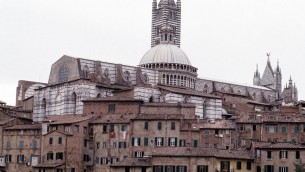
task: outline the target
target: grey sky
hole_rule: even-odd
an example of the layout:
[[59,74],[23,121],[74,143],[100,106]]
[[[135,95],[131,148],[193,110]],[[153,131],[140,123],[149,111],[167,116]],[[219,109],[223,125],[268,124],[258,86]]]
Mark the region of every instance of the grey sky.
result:
[[[0,99],[10,104],[15,104],[15,91],[18,80],[29,80],[47,82],[51,65],[64,54],[78,57],[131,65],[137,65],[144,53],[150,49],[151,7],[152,0],[39,0],[0,0],[0,55],[1,61]],[[262,75],[267,60],[266,53],[271,51],[271,60],[273,68],[277,65],[275,61],[279,60],[283,76],[283,85],[287,82],[290,74],[297,85],[302,100],[305,96],[305,81],[302,76],[304,72],[305,60],[305,0],[182,0],[182,48],[188,56],[194,66],[199,68],[199,76],[226,80],[234,82],[251,84],[256,65],[259,64],[259,69]]]

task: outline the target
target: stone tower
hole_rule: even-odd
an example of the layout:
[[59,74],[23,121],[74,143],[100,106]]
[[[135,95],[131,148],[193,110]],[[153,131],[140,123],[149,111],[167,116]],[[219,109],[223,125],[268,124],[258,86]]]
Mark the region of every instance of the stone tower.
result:
[[274,71],[275,83],[275,90],[277,91],[279,98],[281,98],[282,88],[282,77],[281,70],[279,66],[279,62],[277,62],[277,66]]
[[259,86],[260,84],[260,74],[258,70],[258,64],[257,66],[255,74],[254,72],[253,85],[255,85]]
[[284,103],[288,104],[291,103],[297,103],[298,101],[298,90],[295,83],[293,85],[293,82],[291,76],[290,77],[290,78],[287,86],[287,83],[283,91],[282,96],[282,97],[284,101]]
[[163,31],[161,29],[167,27],[165,28],[170,28],[171,32],[171,34],[167,36],[172,38],[172,44],[176,45],[180,48],[181,20],[181,0],[177,0],[177,2],[174,1],[176,0],[160,0],[159,4],[158,5],[157,0],[153,0],[152,7],[152,21],[151,42],[151,47],[153,47],[159,44],[163,41],[165,40],[165,36],[163,39],[161,32]]

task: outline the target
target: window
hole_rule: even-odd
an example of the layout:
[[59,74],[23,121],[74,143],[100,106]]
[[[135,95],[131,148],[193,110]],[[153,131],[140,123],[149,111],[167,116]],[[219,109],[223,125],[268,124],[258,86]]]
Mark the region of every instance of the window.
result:
[[279,172],[288,172],[288,167],[279,167]]
[[107,142],[103,142],[102,148],[107,148]]
[[58,137],[58,144],[62,144],[62,137]]
[[64,130],[66,133],[70,133],[71,131],[71,127],[69,126],[64,126]]
[[300,127],[296,126],[294,128],[294,133],[299,133],[299,128]]
[[132,138],[132,146],[140,146],[141,142],[141,138]]
[[7,141],[6,144],[6,149],[10,149],[11,147],[10,141]]
[[177,138],[173,137],[169,137],[168,140],[168,146],[176,147],[177,145]]
[[51,153],[47,153],[47,160],[53,160],[53,153],[49,152]]
[[237,170],[241,170],[242,166],[242,165],[241,161],[237,161],[236,168]]
[[127,125],[123,124],[125,125],[121,125],[121,131],[127,131]]
[[153,172],[163,172],[163,166],[153,166]]
[[79,125],[75,125],[75,129],[78,134],[79,132]]
[[158,122],[158,130],[162,130],[162,122]]
[[114,150],[117,146],[117,142],[112,142],[112,147]]
[[193,140],[193,147],[198,147],[198,140]]
[[185,139],[181,139],[179,142],[179,146],[182,147],[186,147],[186,140]]
[[208,166],[206,165],[201,165],[197,166],[197,172],[208,172]]
[[37,147],[37,141],[36,140],[32,140],[31,147],[32,149],[36,149]]
[[272,165],[265,165],[265,172],[274,172],[274,166]]
[[25,156],[23,155],[17,155],[17,163],[24,163],[25,161]]
[[146,120],[144,123],[144,130],[148,130],[148,122]]
[[64,65],[60,67],[59,72],[59,83],[65,82],[68,81],[68,74],[69,70],[67,66],[65,65]]
[[239,131],[244,131],[244,126],[243,125],[239,125]]
[[144,138],[144,146],[148,146],[148,138]]
[[140,158],[144,156],[144,152],[138,151],[135,152],[135,157]]
[[12,162],[12,155],[8,154],[6,155],[5,156],[5,162],[7,163]]
[[24,145],[24,141],[19,141],[19,149],[23,149]]
[[101,158],[101,164],[108,164],[108,158]]
[[171,122],[171,130],[175,130],[176,124],[175,126],[175,122]]
[[253,125],[252,129],[253,127],[253,131],[256,131],[256,125]]
[[109,104],[108,107],[108,112],[110,113],[113,112],[111,113],[115,112],[116,106],[115,104]]
[[87,132],[87,127],[83,127],[83,134],[85,134],[86,136]]
[[56,160],[63,160],[63,153],[62,152],[58,152],[57,154],[56,152]]
[[163,146],[164,139],[161,137],[156,137],[155,140],[156,146]]
[[110,129],[109,130],[110,132],[114,132],[114,125],[112,125],[114,124],[110,125]]
[[288,151],[280,151],[279,158],[282,159],[287,159],[288,157]]
[[272,152],[271,151],[267,151],[267,158],[270,159],[272,158]]
[[99,149],[100,147],[100,142],[96,142],[96,149]]
[[53,144],[53,138],[51,138],[53,137],[49,138],[49,144]]
[[107,125],[103,125],[103,133],[107,133]]
[[251,163],[252,165],[251,161],[247,161],[247,170],[251,170]]
[[266,129],[265,127],[267,133],[277,133],[277,125],[266,125]]
[[300,151],[296,151],[296,159],[300,159]]
[[257,149],[256,150],[256,157],[261,157],[261,150]]
[[126,147],[126,142],[119,142],[119,148],[121,148],[125,149]]
[[165,171],[168,172],[174,172],[175,170],[175,166],[172,166],[169,165],[165,166]]
[[187,172],[187,167],[185,166],[177,166],[177,172]]
[[24,133],[24,130],[20,130],[19,133],[21,135],[25,134]]
[[282,133],[287,133],[286,128],[287,127],[282,127]]

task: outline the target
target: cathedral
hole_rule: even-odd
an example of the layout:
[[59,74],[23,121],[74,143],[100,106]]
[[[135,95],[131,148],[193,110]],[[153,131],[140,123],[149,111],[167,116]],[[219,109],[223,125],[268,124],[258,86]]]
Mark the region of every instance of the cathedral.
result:
[[167,0],[153,0],[152,7],[151,48],[143,56],[138,65],[132,66],[121,64],[117,64],[93,60],[73,57],[64,55],[52,64],[50,73],[48,83],[41,83],[25,81],[19,81],[16,97],[16,105],[26,107],[32,105],[33,115],[34,121],[40,122],[44,117],[52,115],[66,115],[83,114],[83,101],[93,99],[116,96],[125,96],[143,101],[149,103],[156,102],[178,104],[191,103],[196,106],[195,115],[201,119],[221,119],[230,114],[224,107],[226,101],[220,97],[221,94],[229,94],[245,98],[252,103],[269,105],[275,110],[283,106],[296,104],[298,100],[298,92],[295,84],[290,80],[283,90],[282,85],[282,76],[279,64],[273,69],[268,58],[264,73],[261,78],[259,70],[254,73],[253,85],[241,84],[206,78],[199,78],[197,74],[199,69],[191,64],[191,57],[187,56],[180,47],[181,43],[181,1]]

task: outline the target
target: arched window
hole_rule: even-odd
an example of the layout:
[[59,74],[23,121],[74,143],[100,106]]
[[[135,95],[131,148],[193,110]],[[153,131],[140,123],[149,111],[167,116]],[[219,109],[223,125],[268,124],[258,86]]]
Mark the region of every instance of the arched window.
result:
[[167,41],[167,37],[168,37],[166,33],[165,35],[165,41]]
[[172,35],[170,35],[170,41],[172,41]]
[[96,97],[97,98],[101,98],[101,93],[98,93]]
[[83,76],[84,78],[88,78],[89,69],[87,65],[86,64],[83,68]]
[[77,96],[75,92],[73,92],[71,98],[71,111],[72,109],[71,113],[73,114],[76,114],[76,110]]
[[127,71],[124,72],[124,76],[123,76],[125,81],[130,81],[131,77],[129,72]]
[[253,100],[256,100],[256,93],[254,92],[252,96]]
[[205,85],[203,89],[204,94],[205,93],[208,93],[208,85]]
[[68,81],[68,77],[69,71],[68,67],[66,65],[62,65],[59,70],[59,81],[58,79],[59,83],[62,83]]
[[42,116],[43,114],[45,117],[46,113],[46,100],[45,97],[42,101],[41,108],[42,112]]

